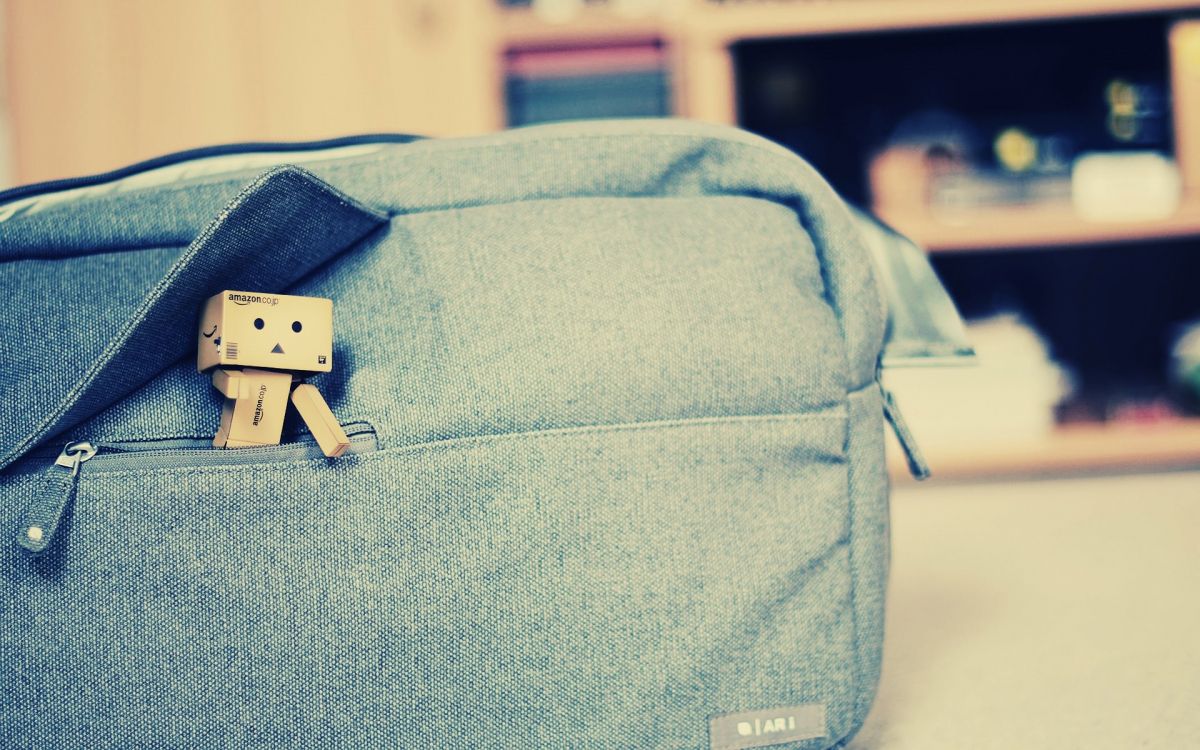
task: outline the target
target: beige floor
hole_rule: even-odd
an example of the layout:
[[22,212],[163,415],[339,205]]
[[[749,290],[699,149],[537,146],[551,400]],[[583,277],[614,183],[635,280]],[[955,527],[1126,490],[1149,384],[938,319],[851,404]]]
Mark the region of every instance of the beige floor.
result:
[[884,673],[877,704],[850,750],[979,750],[1200,748],[1200,472],[968,485],[930,485],[898,488],[893,499],[893,567]]

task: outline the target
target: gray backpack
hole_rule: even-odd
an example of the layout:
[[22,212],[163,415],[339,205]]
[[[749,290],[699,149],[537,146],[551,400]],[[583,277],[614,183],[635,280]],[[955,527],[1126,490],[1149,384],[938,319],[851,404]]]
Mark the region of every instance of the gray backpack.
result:
[[[0,197],[0,266],[4,287],[0,382],[0,517],[12,540],[0,555],[0,745],[6,748],[790,748],[841,747],[863,723],[879,678],[889,541],[883,419],[890,406],[877,380],[887,315],[862,224],[805,161],[742,132],[667,120],[546,126],[463,140],[326,144],[340,149],[218,158],[209,150],[95,179],[23,189]],[[195,367],[195,325],[202,301],[224,288],[328,297],[334,301],[333,371],[314,379],[352,443],[345,456],[326,459],[299,423],[287,422],[281,446],[213,450],[222,399]]]

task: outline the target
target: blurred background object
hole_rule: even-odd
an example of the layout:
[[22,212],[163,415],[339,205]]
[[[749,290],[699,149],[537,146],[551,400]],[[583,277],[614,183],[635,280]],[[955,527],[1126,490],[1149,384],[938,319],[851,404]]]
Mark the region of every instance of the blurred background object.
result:
[[886,369],[883,382],[904,406],[910,428],[924,451],[939,458],[938,475],[948,475],[1011,471],[1032,466],[1029,447],[1045,446],[1056,434],[1055,409],[1072,393],[1070,376],[1054,361],[1044,339],[1016,314],[1002,314],[970,323],[965,335],[974,347],[978,362],[975,367],[947,369]]
[[[0,89],[0,184],[24,183],[102,171],[171,151],[225,142],[317,139],[377,131],[456,136],[561,119],[677,115],[745,127],[793,149],[814,164],[849,201],[868,209],[923,248],[980,342],[980,371],[896,376],[898,390],[916,390],[921,377],[934,397],[900,395],[909,418],[927,433],[929,459],[939,474],[970,475],[1200,465],[1200,423],[1194,406],[1193,337],[1182,332],[1199,317],[1200,231],[1200,2],[1173,0],[359,0],[351,5],[328,0],[2,0],[3,85]],[[976,401],[957,410],[967,430],[933,427],[928,414],[969,390]]]
[[1185,326],[1174,343],[1172,351],[1172,382],[1177,389],[1182,403],[1194,414],[1200,414],[1200,321],[1195,321]]
[[671,114],[669,79],[665,67],[665,55],[660,43],[647,42],[638,44],[565,50],[517,50],[509,53],[506,62],[506,104],[507,123],[511,126],[563,120],[614,117],[663,117]]

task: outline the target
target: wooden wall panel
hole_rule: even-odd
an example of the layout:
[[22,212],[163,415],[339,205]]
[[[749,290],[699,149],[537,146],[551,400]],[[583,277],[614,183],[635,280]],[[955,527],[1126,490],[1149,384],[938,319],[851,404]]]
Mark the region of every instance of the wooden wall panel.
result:
[[174,150],[229,141],[312,139],[375,131],[452,135],[484,132],[502,125],[498,64],[494,43],[495,10],[489,0],[257,0],[209,0],[200,3],[183,0],[7,0],[5,20],[8,82],[16,181],[27,182],[98,171]]

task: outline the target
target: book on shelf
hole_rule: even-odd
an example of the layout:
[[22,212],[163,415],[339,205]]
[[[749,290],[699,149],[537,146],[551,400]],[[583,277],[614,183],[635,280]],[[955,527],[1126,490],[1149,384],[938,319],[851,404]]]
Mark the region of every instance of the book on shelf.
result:
[[509,54],[506,67],[506,101],[509,124],[514,126],[561,120],[597,118],[656,117],[671,114],[671,92],[664,51],[657,43],[573,49],[519,50]]

